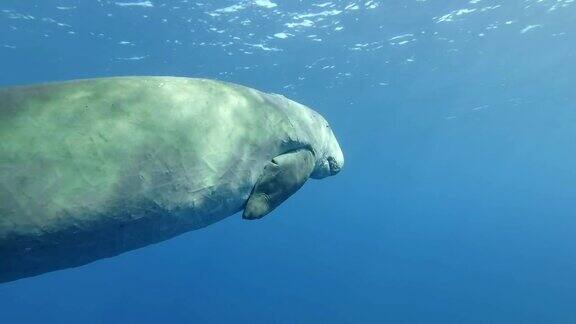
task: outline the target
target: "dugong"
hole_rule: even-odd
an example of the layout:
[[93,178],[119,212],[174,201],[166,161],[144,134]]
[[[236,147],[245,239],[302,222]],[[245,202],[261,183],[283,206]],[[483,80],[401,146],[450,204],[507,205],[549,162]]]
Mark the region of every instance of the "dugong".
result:
[[244,86],[212,80],[175,77],[142,77],[88,79],[0,89],[0,283],[66,268],[75,267],[168,239],[183,233],[209,225],[243,210],[243,219],[258,219],[270,212],[300,188],[308,178],[323,178],[338,173],[344,164],[343,154],[329,124],[318,113],[281,95],[264,93]]

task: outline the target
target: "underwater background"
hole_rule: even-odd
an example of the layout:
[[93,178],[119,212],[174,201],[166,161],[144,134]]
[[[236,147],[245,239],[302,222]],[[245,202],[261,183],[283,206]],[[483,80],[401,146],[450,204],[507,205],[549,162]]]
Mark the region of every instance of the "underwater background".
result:
[[213,225],[161,243],[73,269],[59,271],[0,285],[0,323],[576,323],[576,3],[572,0],[384,0],[380,1],[180,0],[45,0],[0,0],[0,86],[118,75],[169,75],[220,79],[284,95],[318,110],[331,124],[344,152],[347,164],[338,176],[310,182],[269,216],[257,222],[245,222],[237,214]]

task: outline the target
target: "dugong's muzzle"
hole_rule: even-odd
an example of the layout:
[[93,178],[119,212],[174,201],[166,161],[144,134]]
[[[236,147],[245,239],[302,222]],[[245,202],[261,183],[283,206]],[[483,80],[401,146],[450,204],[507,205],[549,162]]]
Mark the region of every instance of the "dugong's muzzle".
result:
[[327,159],[329,164],[330,170],[330,175],[335,175],[340,172],[341,169],[343,165],[343,162],[339,163],[338,162],[334,157],[331,156]]
[[335,175],[339,173],[343,167],[344,163],[344,157],[341,149],[334,135],[331,132],[329,139],[326,149],[323,156],[317,162],[317,164],[311,176],[312,178],[317,179],[321,179],[330,176]]
[[312,173],[310,177],[316,179],[321,179],[330,176],[335,175],[341,171],[343,164],[343,159],[340,163],[334,156],[330,156],[325,159],[320,161]]

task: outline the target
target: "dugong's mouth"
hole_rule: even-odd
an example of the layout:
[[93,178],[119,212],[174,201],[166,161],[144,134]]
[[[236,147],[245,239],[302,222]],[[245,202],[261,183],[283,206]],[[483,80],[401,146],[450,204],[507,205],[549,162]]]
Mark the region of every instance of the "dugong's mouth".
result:
[[318,164],[313,173],[311,174],[311,178],[320,179],[338,174],[342,170],[342,165],[338,162],[336,158],[332,157],[328,157],[322,160],[321,160],[319,166]]

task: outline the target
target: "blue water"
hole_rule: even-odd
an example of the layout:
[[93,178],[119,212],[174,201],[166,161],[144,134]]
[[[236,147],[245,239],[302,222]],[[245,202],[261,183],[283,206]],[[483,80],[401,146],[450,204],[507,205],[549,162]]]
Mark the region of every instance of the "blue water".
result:
[[117,75],[172,75],[221,79],[284,95],[318,110],[333,126],[347,160],[339,176],[309,182],[293,197],[260,222],[246,222],[236,215],[214,225],[162,243],[80,267],[0,285],[0,323],[576,323],[576,4],[569,0],[498,0],[280,1],[59,0],[43,1],[1,0],[0,5],[0,86]]

